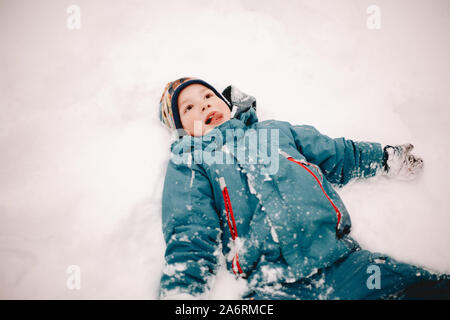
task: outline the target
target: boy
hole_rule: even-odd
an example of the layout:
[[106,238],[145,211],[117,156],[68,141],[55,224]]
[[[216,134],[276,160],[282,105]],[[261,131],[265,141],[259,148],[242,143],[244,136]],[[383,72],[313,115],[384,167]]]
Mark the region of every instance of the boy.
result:
[[411,154],[412,144],[381,147],[379,143],[356,142],[342,138],[333,139],[321,134],[311,126],[293,126],[286,122],[272,120],[257,122],[255,99],[230,85],[221,94],[207,82],[193,78],[182,78],[167,84],[160,102],[160,120],[170,129],[178,133],[178,138],[171,146],[172,158],[168,165],[164,187],[162,213],[164,235],[167,245],[165,256],[166,264],[161,280],[161,298],[206,298],[221,254],[226,257],[228,269],[247,281],[248,291],[243,298],[266,299],[369,299],[392,298],[450,298],[448,275],[433,275],[418,267],[396,262],[393,258],[363,250],[350,236],[350,217],[343,203],[331,185],[341,186],[356,178],[365,178],[379,174],[410,179],[423,169],[423,161]]

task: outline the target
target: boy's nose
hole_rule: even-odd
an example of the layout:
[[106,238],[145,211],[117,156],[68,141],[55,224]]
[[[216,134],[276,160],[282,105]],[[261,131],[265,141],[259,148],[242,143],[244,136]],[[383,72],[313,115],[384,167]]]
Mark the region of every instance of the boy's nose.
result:
[[207,104],[202,107],[202,111],[206,111],[204,110],[211,107],[209,106],[211,105]]

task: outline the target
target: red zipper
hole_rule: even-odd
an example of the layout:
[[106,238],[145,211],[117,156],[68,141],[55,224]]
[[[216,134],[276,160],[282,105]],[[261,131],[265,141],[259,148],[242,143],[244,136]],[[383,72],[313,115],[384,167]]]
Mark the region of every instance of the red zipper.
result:
[[[227,221],[233,242],[237,239],[238,235],[234,216],[228,191],[223,176],[219,180],[222,193],[224,199]],[[240,265],[239,261],[239,257],[237,253],[236,253],[232,261],[232,269],[235,275],[244,273],[243,272]]]
[[[315,179],[319,185],[322,191],[332,206],[335,211],[337,216],[337,220],[336,229],[338,229],[340,223],[341,217],[342,216],[339,210],[325,191],[322,184],[315,174],[307,167],[301,162],[296,160],[292,157],[281,151],[282,154],[289,160],[301,166],[311,174]],[[305,162],[308,165],[315,166],[315,165]]]

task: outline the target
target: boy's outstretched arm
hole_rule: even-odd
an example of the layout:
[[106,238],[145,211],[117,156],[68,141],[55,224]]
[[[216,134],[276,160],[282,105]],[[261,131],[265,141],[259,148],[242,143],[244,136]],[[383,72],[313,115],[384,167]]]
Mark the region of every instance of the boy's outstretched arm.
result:
[[291,131],[294,137],[297,148],[309,161],[319,166],[325,175],[328,181],[341,186],[347,184],[351,179],[358,178],[371,177],[379,173],[392,177],[399,177],[406,176],[405,171],[412,177],[423,168],[423,161],[419,158],[415,157],[409,153],[413,149],[409,145],[395,146],[387,146],[383,148],[380,143],[370,142],[356,142],[342,137],[333,139],[321,133],[312,126],[302,125],[291,126]]
[[208,282],[215,273],[219,255],[218,248],[220,237],[220,222],[215,208],[211,186],[209,180],[198,166],[192,164],[192,168],[185,164],[175,164],[170,160],[167,170],[163,194],[162,214],[163,232],[167,246],[165,254],[166,264],[161,278],[160,289],[160,298],[169,299],[204,298],[209,291]]

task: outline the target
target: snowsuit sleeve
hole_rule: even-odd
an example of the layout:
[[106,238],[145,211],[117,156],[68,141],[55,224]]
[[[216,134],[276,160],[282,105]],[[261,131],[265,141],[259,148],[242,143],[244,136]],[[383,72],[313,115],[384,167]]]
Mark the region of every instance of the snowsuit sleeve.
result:
[[314,163],[320,167],[328,181],[339,186],[343,186],[353,179],[358,178],[370,177],[376,175],[383,165],[383,152],[381,144],[372,142],[356,142],[341,137],[333,139],[325,135],[321,134],[318,130],[311,126],[305,125],[296,125],[291,127],[291,131],[294,137],[297,149],[306,157],[307,161]]
[[214,202],[211,184],[205,173],[198,165],[176,164],[170,161],[167,169],[162,200],[162,214],[163,232],[166,243],[165,259],[166,263],[162,276],[160,286],[160,298],[169,298],[182,295],[197,296],[208,291],[208,281],[215,272],[218,259],[218,244],[220,237],[220,225]]

